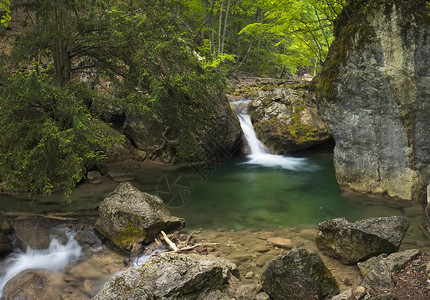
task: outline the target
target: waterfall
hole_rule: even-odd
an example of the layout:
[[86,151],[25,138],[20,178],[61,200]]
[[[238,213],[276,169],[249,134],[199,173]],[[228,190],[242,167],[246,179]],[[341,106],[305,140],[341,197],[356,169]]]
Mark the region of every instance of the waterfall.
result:
[[247,107],[251,100],[241,100],[239,101],[230,102],[235,111],[239,119],[242,130],[249,147],[250,153],[248,157],[248,160],[244,163],[252,165],[257,165],[265,167],[278,167],[289,170],[309,170],[313,168],[308,164],[304,158],[300,158],[271,154],[257,137],[250,118],[247,112]]

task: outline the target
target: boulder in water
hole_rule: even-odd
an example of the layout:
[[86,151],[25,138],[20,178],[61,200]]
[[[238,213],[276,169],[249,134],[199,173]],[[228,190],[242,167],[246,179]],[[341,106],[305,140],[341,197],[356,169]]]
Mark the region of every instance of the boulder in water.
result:
[[406,217],[396,216],[390,217],[372,218],[351,223],[343,218],[333,219],[319,223],[319,231],[316,239],[316,243],[318,247],[324,254],[338,259],[345,264],[352,264],[383,253],[389,254],[398,251],[402,240],[406,233],[409,226],[409,221]]
[[43,270],[27,270],[20,273],[8,281],[5,286],[3,292],[4,299],[15,299],[38,300],[46,300],[55,299],[58,295],[58,287],[63,284],[61,277],[52,272]]
[[295,247],[286,254],[281,254],[269,263],[262,276],[262,281],[263,289],[273,300],[284,299],[320,299],[335,295],[339,293],[339,288],[335,279],[331,273],[326,267],[319,256],[313,252],[308,252],[305,248]]
[[154,256],[146,263],[141,267],[137,269],[127,269],[121,274],[114,277],[104,285],[103,289],[92,299],[97,300],[146,299],[206,299],[205,297],[212,293],[222,296],[221,290],[225,288],[229,278],[236,268],[236,265],[225,259],[219,258],[212,256],[204,256],[192,254],[163,253],[157,256]]
[[105,237],[111,240],[119,247],[130,251],[133,244],[137,242],[149,243],[159,234],[161,230],[165,231],[178,230],[184,227],[184,220],[171,215],[159,197],[142,192],[136,188],[130,183],[121,183],[109,196],[102,201],[99,207],[100,217],[96,224],[97,230]]
[[293,84],[293,85],[276,88],[271,91],[260,91],[258,98],[254,100],[249,104],[248,108],[257,136],[263,143],[267,147],[274,153],[279,154],[285,154],[310,147],[328,141],[331,137],[328,128],[318,113],[315,101],[315,93],[311,91],[304,85]]

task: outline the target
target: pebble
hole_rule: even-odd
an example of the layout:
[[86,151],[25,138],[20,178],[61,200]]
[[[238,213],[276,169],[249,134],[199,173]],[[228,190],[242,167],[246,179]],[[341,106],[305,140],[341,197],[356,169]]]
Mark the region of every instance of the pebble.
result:
[[269,247],[265,245],[263,246],[259,246],[256,248],[256,252],[263,253],[270,251],[270,247]]
[[245,275],[245,279],[252,279],[254,276],[254,274],[251,270],[249,273],[248,271]]
[[289,239],[277,237],[273,237],[275,238],[271,238],[267,239],[267,243],[268,243],[280,248],[289,249],[293,248],[293,245],[291,240]]

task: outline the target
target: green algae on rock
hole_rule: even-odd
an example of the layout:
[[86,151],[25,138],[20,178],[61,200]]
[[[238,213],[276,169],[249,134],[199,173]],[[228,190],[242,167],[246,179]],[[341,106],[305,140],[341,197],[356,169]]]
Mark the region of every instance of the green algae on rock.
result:
[[308,148],[315,145],[320,144],[330,139],[330,134],[328,128],[319,115],[315,104],[314,93],[308,89],[306,85],[294,83],[275,88],[270,91],[260,91],[258,98],[254,100],[249,104],[248,108],[257,136],[263,143],[267,147],[274,153],[279,154],[286,154],[294,151]]

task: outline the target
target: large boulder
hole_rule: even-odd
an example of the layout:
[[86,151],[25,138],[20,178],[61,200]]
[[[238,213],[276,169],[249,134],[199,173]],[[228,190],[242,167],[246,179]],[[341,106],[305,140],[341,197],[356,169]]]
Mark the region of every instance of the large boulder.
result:
[[339,288],[337,283],[331,272],[327,269],[319,256],[313,252],[308,252],[305,248],[295,247],[286,254],[281,254],[270,262],[262,275],[262,283],[264,291],[274,300],[283,299],[321,299],[326,297],[333,296],[339,293]]
[[377,257],[373,257],[363,262],[358,264],[360,271],[364,278],[362,285],[368,289],[377,290],[388,290],[394,288],[394,283],[392,275],[393,272],[400,270],[406,266],[410,262],[416,258],[422,253],[416,249],[411,249],[400,252],[394,253],[388,256],[383,254]]
[[[209,160],[215,156],[219,159],[225,159],[241,150],[242,133],[238,119],[225,96],[218,94],[213,94],[210,102],[203,108],[188,107],[176,108],[166,105],[154,112],[145,114],[141,113],[130,114],[126,119],[123,128],[125,134],[139,150],[144,151],[149,159],[158,159],[170,163],[180,161],[191,163]],[[173,99],[171,103],[175,103],[176,99]]]
[[3,294],[4,299],[15,299],[38,300],[48,300],[57,298],[59,293],[58,289],[63,283],[61,277],[51,271],[39,270],[27,270],[20,273],[8,281],[4,287]]
[[317,82],[318,94],[318,106],[335,139],[334,162],[338,182],[343,186],[365,193],[383,194],[408,200],[424,198],[425,186],[430,180],[430,149],[429,145],[430,113],[429,104],[430,86],[429,82],[430,72],[430,20],[428,9],[424,7],[426,1],[376,0],[354,1],[356,8],[347,7],[337,20],[335,31],[336,39],[332,44],[327,58]]
[[271,91],[259,91],[259,97],[251,102],[247,107],[257,135],[264,145],[270,149],[272,153],[285,154],[294,151],[304,149],[314,145],[320,144],[330,139],[330,134],[328,128],[318,113],[315,101],[315,92],[310,92],[306,85],[294,84],[276,88]]
[[184,220],[170,215],[161,198],[142,192],[136,188],[129,182],[119,184],[117,188],[106,198],[100,203],[99,210],[100,217],[96,224],[96,229],[105,237],[111,240],[119,247],[129,251],[135,242],[149,243],[159,234],[161,230],[166,231],[178,230],[184,227]]
[[210,294],[217,294],[221,295],[231,275],[236,269],[236,265],[227,260],[211,256],[204,256],[193,254],[163,253],[157,256],[154,256],[146,263],[138,269],[127,269],[121,274],[114,277],[104,285],[103,289],[92,299],[96,300],[147,299],[206,299],[205,297]]
[[359,221],[352,223],[343,218],[333,219],[319,223],[319,231],[316,237],[316,243],[318,247],[324,254],[338,259],[345,264],[352,264],[383,253],[389,254],[398,251],[401,243],[406,233],[410,223],[406,217],[396,216],[388,217],[373,218]]

